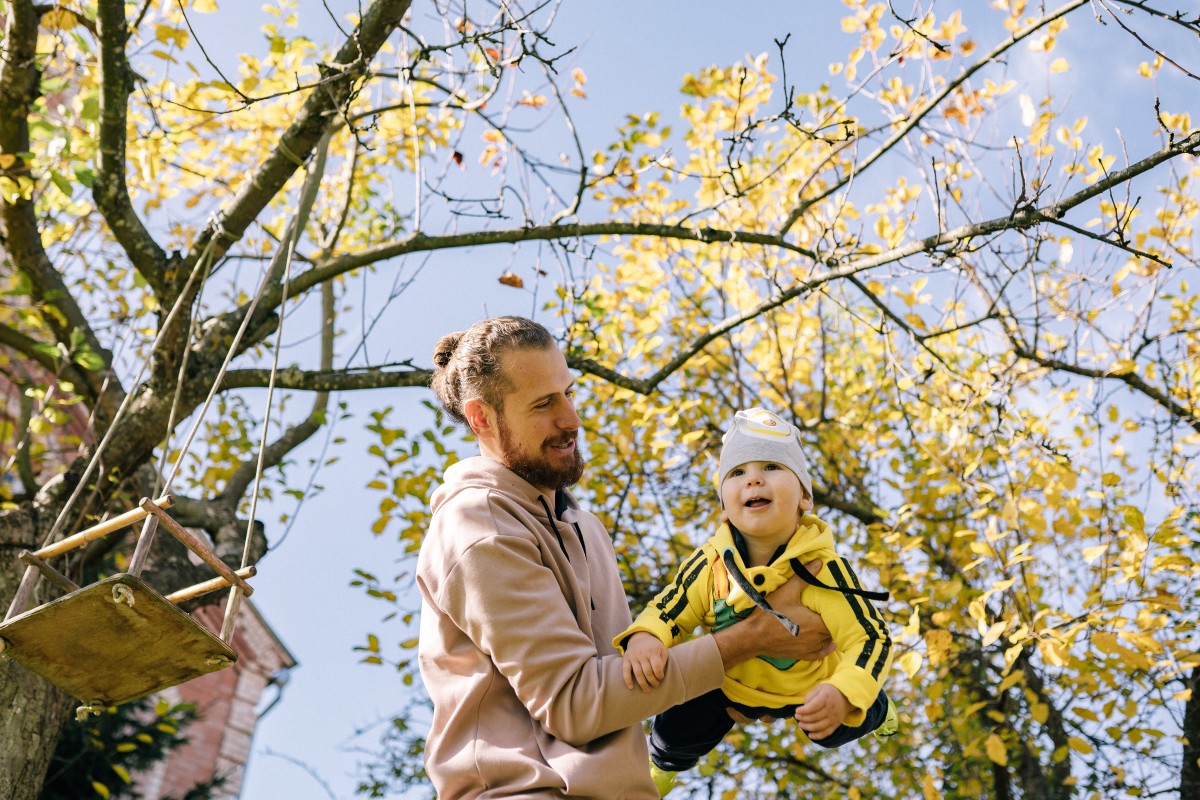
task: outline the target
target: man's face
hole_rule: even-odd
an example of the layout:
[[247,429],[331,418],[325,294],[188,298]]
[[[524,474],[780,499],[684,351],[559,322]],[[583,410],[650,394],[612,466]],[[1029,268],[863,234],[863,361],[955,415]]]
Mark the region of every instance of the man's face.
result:
[[584,462],[578,447],[577,435],[581,422],[574,409],[573,379],[562,353],[555,348],[510,350],[501,357],[501,366],[513,390],[505,396],[503,413],[497,414],[496,423],[502,463],[533,485],[545,490],[553,491],[573,485],[582,475]]

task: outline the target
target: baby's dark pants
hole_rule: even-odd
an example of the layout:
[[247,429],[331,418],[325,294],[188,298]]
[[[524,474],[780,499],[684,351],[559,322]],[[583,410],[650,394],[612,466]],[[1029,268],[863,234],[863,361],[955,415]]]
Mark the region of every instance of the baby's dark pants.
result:
[[[650,738],[650,752],[652,761],[662,769],[670,771],[683,771],[691,768],[705,755],[717,746],[735,723],[725,711],[730,706],[750,718],[766,716],[777,718],[792,718],[796,709],[795,705],[777,709],[751,707],[730,701],[721,690],[716,690],[669,709],[655,718]],[[811,741],[823,747],[834,748],[862,737],[878,728],[886,718],[888,699],[882,690],[867,711],[863,723],[854,727],[842,725],[824,739]]]

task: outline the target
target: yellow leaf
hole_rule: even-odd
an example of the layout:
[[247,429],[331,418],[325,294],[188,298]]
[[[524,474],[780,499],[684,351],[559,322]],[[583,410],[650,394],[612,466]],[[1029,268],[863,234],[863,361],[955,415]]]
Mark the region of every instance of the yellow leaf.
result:
[[1008,626],[1008,621],[1004,620],[991,625],[984,635],[982,642],[983,647],[989,646],[996,641]]
[[1082,554],[1086,563],[1090,564],[1102,556],[1108,550],[1108,545],[1104,544],[1089,548],[1084,549]]
[[[1021,644],[1017,644],[1005,650],[1005,671],[1010,670],[1024,648]],[[1020,673],[1014,673],[1014,675],[1018,675]]]
[[1072,736],[1068,738],[1068,743],[1071,749],[1081,754],[1086,755],[1091,754],[1094,750],[1091,744],[1079,737]]
[[111,793],[107,786],[97,781],[92,781],[91,784],[94,791],[102,798],[106,800],[111,796]]
[[66,9],[51,9],[42,15],[41,20],[43,25],[50,29],[68,30],[74,28],[79,22],[79,18],[74,11]]
[[1053,73],[1060,73],[1069,71],[1070,67],[1067,61],[1063,58],[1056,58],[1050,66],[1050,71]]
[[499,143],[504,141],[504,136],[500,131],[493,129],[489,129],[482,134],[483,140],[488,142]]
[[944,660],[949,654],[952,642],[952,635],[949,631],[942,629],[929,630],[925,635],[926,648],[931,665],[935,665]]
[[212,13],[217,11],[218,9],[217,3],[213,0],[193,0],[192,6],[195,11],[203,13]]
[[986,738],[985,747],[988,758],[994,763],[1001,766],[1007,765],[1007,754],[1005,746],[998,734],[992,733]]
[[534,95],[525,90],[520,100],[518,100],[518,105],[523,105],[537,108],[546,104],[547,100],[544,95]]
[[923,661],[923,657],[919,652],[913,651],[909,651],[902,656],[898,661],[900,667],[911,680],[920,668]]
[[1114,376],[1128,374],[1136,372],[1137,366],[1135,361],[1128,359],[1122,359],[1114,363],[1112,367],[1108,370],[1107,374]]
[[1038,642],[1039,651],[1043,659],[1048,665],[1057,667],[1064,666],[1067,662],[1067,657],[1068,653],[1066,647],[1062,644],[1053,640],[1043,639]]

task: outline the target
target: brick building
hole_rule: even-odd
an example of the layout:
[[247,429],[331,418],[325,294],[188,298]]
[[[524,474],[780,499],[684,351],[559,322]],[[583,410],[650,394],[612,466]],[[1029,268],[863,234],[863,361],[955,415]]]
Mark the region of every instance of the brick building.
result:
[[[232,645],[239,658],[232,667],[202,676],[159,693],[170,703],[194,703],[202,717],[184,730],[188,743],[176,749],[149,771],[134,778],[138,788],[145,800],[183,796],[190,788],[220,775],[226,779],[216,797],[233,799],[239,796],[258,718],[279,698],[289,670],[297,663],[248,599],[242,599]],[[194,616],[214,632],[219,631],[223,616],[223,606],[209,606],[196,611]]]

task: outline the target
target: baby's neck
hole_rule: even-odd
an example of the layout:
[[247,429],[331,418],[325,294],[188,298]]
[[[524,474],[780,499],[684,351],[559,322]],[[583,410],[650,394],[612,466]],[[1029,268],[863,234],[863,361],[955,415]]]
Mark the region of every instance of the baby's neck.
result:
[[776,552],[791,539],[797,526],[793,525],[791,529],[785,534],[781,533],[775,536],[750,538],[743,535],[743,539],[745,543],[749,560],[746,566],[753,567],[769,565]]

